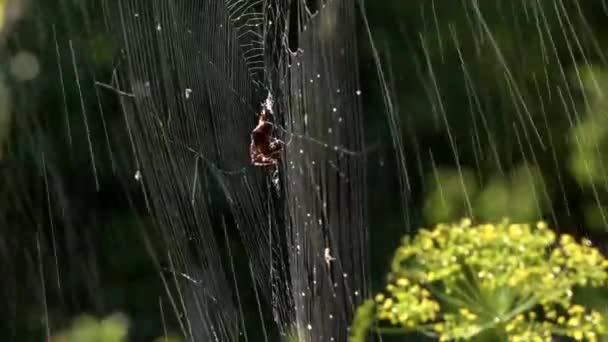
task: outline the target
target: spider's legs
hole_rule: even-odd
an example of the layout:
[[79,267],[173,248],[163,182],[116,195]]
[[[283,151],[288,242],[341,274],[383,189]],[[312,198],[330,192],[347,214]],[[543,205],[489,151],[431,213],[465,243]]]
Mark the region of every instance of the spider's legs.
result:
[[270,154],[274,154],[275,152],[279,152],[285,144],[284,142],[278,139],[274,138],[273,137],[269,144],[269,150]]
[[274,158],[270,155],[271,156],[266,155],[258,154],[253,158],[253,164],[257,166],[268,166],[275,165],[277,162],[276,158]]

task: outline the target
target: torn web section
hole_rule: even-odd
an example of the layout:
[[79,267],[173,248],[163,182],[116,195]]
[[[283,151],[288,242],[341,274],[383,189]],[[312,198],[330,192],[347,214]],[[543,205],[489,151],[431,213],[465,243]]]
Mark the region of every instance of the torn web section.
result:
[[365,165],[361,104],[359,98],[357,52],[355,29],[355,4],[351,1],[330,1],[309,21],[300,33],[300,51],[292,59],[288,68],[290,84],[285,114],[286,130],[285,168],[287,211],[290,221],[287,228],[291,282],[295,310],[298,339],[302,341],[347,341],[349,323],[355,309],[367,292],[367,229]]
[[[167,248],[167,267],[169,276],[164,277],[173,299],[172,303],[187,339],[195,341],[223,341],[238,340],[244,325],[232,272],[225,268],[233,262],[226,250],[225,231],[222,223],[228,213],[245,211],[252,205],[228,194],[246,194],[254,191],[256,180],[244,181],[247,177],[249,133],[255,112],[250,103],[254,91],[249,71],[238,42],[236,30],[231,26],[228,9],[222,1],[123,1],[116,3],[107,1],[105,5],[106,15],[115,34],[122,42],[123,50],[112,82],[132,96],[120,96],[137,163],[137,174],[144,185],[148,207],[163,235]],[[243,214],[234,216],[238,226],[246,228],[252,223]],[[224,194],[213,197],[213,187],[224,190]],[[223,208],[217,203],[227,203],[229,208]]]

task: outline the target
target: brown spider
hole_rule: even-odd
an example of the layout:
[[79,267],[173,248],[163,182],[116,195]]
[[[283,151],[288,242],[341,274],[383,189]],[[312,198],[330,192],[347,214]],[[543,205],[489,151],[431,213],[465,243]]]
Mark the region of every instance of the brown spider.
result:
[[277,164],[284,142],[272,136],[274,128],[273,124],[266,120],[267,116],[267,109],[263,108],[259,114],[258,123],[251,133],[250,156],[252,164],[258,166],[268,166]]

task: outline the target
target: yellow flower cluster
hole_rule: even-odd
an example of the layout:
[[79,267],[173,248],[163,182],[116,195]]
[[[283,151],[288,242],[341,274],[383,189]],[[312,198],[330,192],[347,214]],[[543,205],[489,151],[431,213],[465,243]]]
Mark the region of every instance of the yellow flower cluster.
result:
[[394,284],[390,284],[386,286],[387,293],[391,295],[387,297],[383,294],[376,295],[376,301],[379,305],[377,315],[379,319],[389,321],[393,324],[399,324],[408,328],[413,328],[423,322],[436,319],[439,309],[439,304],[431,298],[431,294],[429,291],[417,284],[411,284],[407,278],[398,278]]
[[385,292],[376,296],[376,319],[400,326],[405,330],[415,330],[438,337],[443,341],[469,338],[488,330],[494,330],[508,337],[509,341],[550,341],[552,335],[566,335],[578,340],[596,341],[599,335],[605,333],[605,321],[601,314],[572,303],[572,290],[578,286],[604,287],[608,281],[608,260],[585,239],[580,244],[570,235],[562,235],[556,242],[556,235],[542,222],[535,225],[508,223],[473,225],[466,219],[458,224],[440,224],[431,230],[423,229],[412,239],[406,238],[396,252],[392,264],[392,269]]

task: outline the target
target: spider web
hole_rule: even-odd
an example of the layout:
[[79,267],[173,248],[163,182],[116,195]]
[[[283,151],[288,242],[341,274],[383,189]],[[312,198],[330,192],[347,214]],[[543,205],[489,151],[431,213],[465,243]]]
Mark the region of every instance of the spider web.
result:
[[[299,340],[346,340],[348,322],[360,298],[366,293],[365,181],[362,126],[356,70],[354,26],[354,2],[332,1],[298,26],[296,32],[282,32],[290,26],[288,12],[309,13],[303,5],[287,8],[263,2],[204,2],[124,1],[119,3],[104,2],[104,11],[116,38],[122,39],[121,58],[109,86],[123,93],[120,100],[133,150],[137,173],[145,191],[147,205],[165,241],[174,284],[172,304],[181,321],[184,335],[193,340],[236,340],[241,333],[247,338],[240,296],[244,284],[237,284],[230,247],[220,241],[228,236],[226,225],[235,225],[246,253],[256,293],[260,293],[260,312],[269,307],[282,335],[295,337]],[[271,170],[251,166],[246,153],[259,104],[268,93],[276,98],[275,118],[279,133],[288,142],[281,165],[276,171],[280,178],[279,187],[273,185]],[[287,34],[298,37],[298,54],[288,53]],[[265,52],[265,39],[273,29],[276,37],[266,38],[276,51]],[[267,19],[262,13],[275,14]]]

